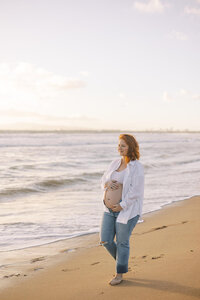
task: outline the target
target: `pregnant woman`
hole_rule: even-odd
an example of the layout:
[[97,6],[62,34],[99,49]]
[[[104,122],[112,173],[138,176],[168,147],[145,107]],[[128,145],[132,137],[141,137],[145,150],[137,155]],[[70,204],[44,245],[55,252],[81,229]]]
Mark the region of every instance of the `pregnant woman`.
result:
[[[118,151],[121,157],[121,158],[113,160],[105,172],[102,177],[102,182],[101,186],[104,191],[103,199],[104,205],[104,211],[101,224],[100,237],[100,244],[104,246],[116,261],[116,275],[109,283],[112,285],[116,285],[121,283],[123,279],[123,273],[128,272],[129,248],[129,240],[133,229],[142,213],[142,209],[144,190],[144,174],[143,167],[139,160],[140,155],[139,150],[139,146],[134,136],[127,134],[121,134],[119,137]],[[116,235],[116,243],[114,240]]]

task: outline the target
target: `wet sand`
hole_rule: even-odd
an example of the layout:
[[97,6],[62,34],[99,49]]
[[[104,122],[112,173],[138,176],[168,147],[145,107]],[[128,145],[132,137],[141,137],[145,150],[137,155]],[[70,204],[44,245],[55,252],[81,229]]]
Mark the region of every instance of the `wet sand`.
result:
[[[107,283],[115,275],[115,261],[107,252],[104,247],[99,245],[99,235],[95,234],[63,241],[52,243],[48,245],[20,250],[1,257],[0,294],[0,300],[38,300],[95,299],[153,299],[173,299],[179,300],[200,298],[200,195],[186,200],[176,202],[166,206],[162,209],[143,216],[144,222],[137,225],[132,234],[130,241],[130,249],[129,272],[124,275],[124,280],[119,286],[111,286]],[[18,259],[13,266],[13,260],[16,255]]]

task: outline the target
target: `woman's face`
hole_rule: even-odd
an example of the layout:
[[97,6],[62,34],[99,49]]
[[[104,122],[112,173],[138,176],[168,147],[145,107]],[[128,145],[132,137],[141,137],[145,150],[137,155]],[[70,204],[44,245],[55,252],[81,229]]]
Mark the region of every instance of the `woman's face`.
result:
[[127,144],[123,139],[119,139],[118,150],[119,154],[122,156],[126,156],[128,152],[128,148],[129,148]]

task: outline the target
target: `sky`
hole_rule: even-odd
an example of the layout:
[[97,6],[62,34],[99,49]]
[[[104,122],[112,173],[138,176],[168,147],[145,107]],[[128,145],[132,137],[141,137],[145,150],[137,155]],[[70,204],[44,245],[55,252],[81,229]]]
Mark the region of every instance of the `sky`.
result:
[[200,0],[57,0],[0,0],[0,129],[45,130],[59,129],[132,130],[185,130],[200,131]]

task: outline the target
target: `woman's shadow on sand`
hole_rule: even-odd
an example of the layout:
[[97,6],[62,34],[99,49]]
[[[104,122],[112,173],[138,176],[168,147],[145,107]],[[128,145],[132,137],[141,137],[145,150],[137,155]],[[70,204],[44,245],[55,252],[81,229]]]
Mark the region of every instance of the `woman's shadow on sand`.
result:
[[124,283],[120,285],[120,287],[125,286],[123,287],[133,286],[144,287],[169,292],[183,294],[189,296],[193,296],[199,298],[200,296],[200,289],[182,285],[172,282],[168,281],[144,279],[137,278],[131,279],[129,279],[128,278],[122,282]]

